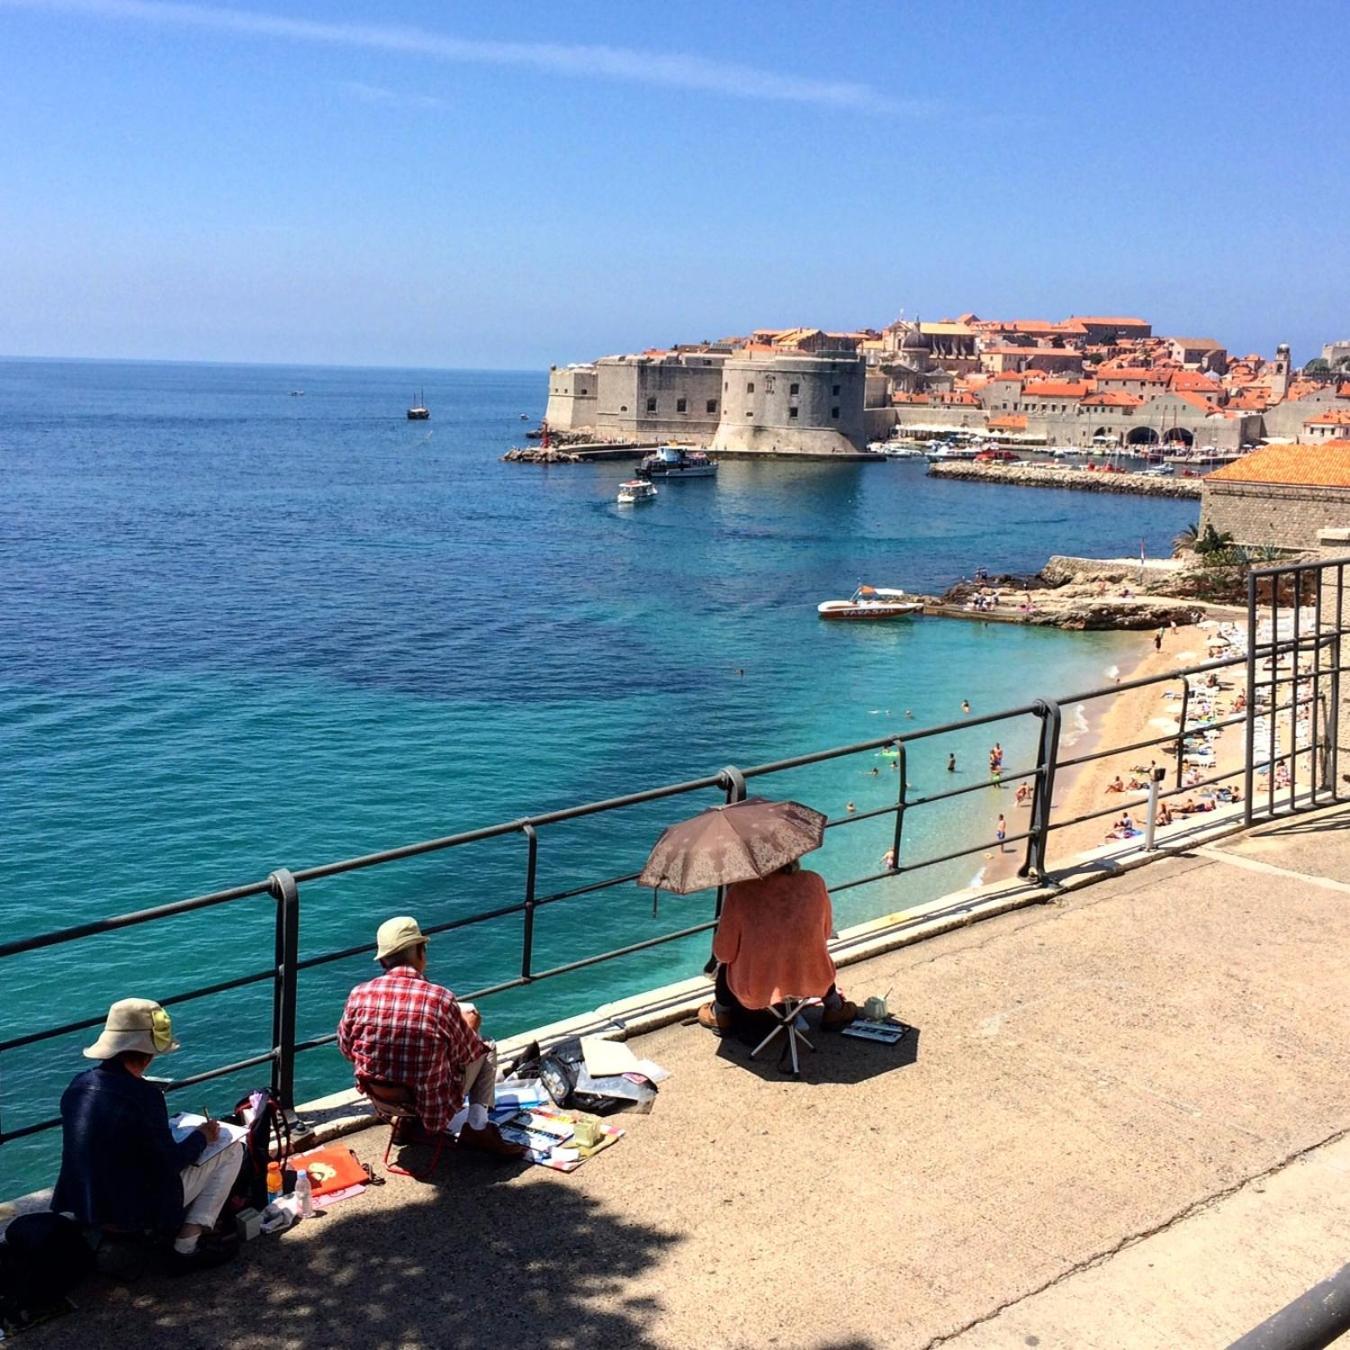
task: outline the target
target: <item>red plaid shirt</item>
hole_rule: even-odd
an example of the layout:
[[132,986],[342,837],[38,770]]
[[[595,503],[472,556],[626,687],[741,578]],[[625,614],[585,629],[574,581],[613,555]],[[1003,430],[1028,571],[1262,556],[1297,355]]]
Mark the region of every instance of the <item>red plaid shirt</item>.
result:
[[410,966],[399,966],[356,988],[350,994],[338,1029],[338,1044],[342,1054],[354,1063],[356,1074],[410,1086],[415,1095],[419,1117],[428,1131],[443,1130],[463,1102],[463,1069],[488,1050],[483,1040],[467,1025],[452,992],[425,979]]

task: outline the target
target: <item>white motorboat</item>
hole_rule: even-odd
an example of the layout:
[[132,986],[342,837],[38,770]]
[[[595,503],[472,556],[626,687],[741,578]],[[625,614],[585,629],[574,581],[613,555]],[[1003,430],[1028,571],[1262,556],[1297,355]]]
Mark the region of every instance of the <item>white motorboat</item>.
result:
[[668,480],[711,477],[717,474],[718,464],[701,451],[689,451],[677,446],[663,446],[642,459],[637,470],[638,476],[646,478],[659,477]]
[[908,617],[923,611],[923,603],[910,598],[902,589],[860,585],[848,600],[829,600],[818,605],[817,611],[820,618],[834,620],[882,620]]
[[618,504],[627,505],[634,505],[654,500],[657,495],[657,489],[651,482],[641,479],[635,479],[620,483],[616,499]]
[[927,458],[923,449],[916,445],[896,442],[882,443],[882,452],[887,458],[898,459],[918,459],[922,460]]

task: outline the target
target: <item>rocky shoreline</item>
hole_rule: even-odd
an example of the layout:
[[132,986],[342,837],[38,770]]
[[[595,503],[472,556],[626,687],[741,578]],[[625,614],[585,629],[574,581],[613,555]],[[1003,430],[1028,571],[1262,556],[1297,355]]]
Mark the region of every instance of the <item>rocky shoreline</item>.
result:
[[929,476],[961,480],[997,483],[1003,485],[1049,488],[1065,488],[1084,491],[1125,493],[1172,498],[1200,498],[1202,478],[1154,477],[1141,473],[1095,471],[1058,465],[1020,463],[976,463],[971,461],[930,464]]

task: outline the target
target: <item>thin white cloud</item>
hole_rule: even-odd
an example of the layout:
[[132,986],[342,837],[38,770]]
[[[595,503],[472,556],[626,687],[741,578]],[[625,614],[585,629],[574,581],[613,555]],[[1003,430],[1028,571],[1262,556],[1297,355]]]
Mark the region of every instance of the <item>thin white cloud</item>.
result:
[[926,110],[928,105],[896,99],[863,83],[786,75],[754,67],[686,55],[650,52],[604,45],[515,42],[461,39],[413,27],[349,22],[327,22],[192,3],[166,3],[162,0],[0,0],[0,7],[79,14],[102,18],[406,54],[449,62],[523,68],[578,79],[603,78],[746,99],[794,103],[876,113]]
[[357,102],[373,106],[406,107],[425,109],[443,109],[449,106],[446,100],[434,96],[393,90],[359,81],[343,81],[339,87],[347,96]]

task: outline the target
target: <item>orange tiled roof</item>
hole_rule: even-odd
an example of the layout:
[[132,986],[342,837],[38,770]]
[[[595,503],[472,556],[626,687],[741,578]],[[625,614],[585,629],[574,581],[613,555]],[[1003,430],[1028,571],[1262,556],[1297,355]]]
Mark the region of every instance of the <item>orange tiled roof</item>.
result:
[[1148,321],[1136,317],[1124,316],[1090,316],[1076,315],[1071,317],[1069,321],[1100,326],[1148,326]]
[[1226,482],[1317,487],[1350,488],[1350,439],[1338,439],[1318,446],[1296,445],[1274,445],[1263,447],[1209,474],[1205,482]]
[[1200,372],[1184,370],[1176,370],[1171,373],[1168,386],[1175,391],[1188,391],[1208,395],[1214,394],[1219,387],[1216,382]]
[[931,400],[928,394],[896,392],[892,396],[892,404],[929,404]]
[[989,419],[988,426],[990,430],[1026,430],[1028,422],[1027,416],[1020,414],[1008,414]]
[[1084,406],[1097,406],[1135,408],[1141,405],[1143,401],[1140,397],[1123,391],[1108,390],[1092,394],[1083,400]]
[[1350,409],[1330,409],[1324,412],[1305,419],[1304,425],[1327,425],[1350,426]]
[[1212,399],[1207,399],[1199,394],[1186,391],[1169,390],[1172,396],[1186,403],[1197,410],[1209,413],[1217,411],[1217,406]]
[[1104,365],[1098,369],[1098,380],[1131,381],[1160,384],[1166,384],[1170,378],[1170,371],[1157,369],[1137,367],[1111,367]]

